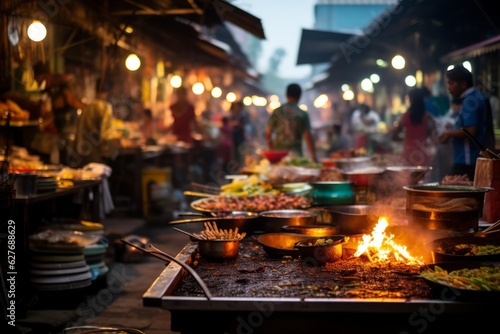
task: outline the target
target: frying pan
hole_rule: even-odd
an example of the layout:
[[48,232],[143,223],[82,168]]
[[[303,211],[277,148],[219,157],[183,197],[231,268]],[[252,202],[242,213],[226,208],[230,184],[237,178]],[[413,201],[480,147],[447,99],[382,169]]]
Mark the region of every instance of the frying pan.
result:
[[449,237],[437,239],[431,242],[432,259],[434,263],[441,262],[485,262],[500,261],[500,253],[496,254],[474,255],[465,255],[468,251],[467,249],[459,250],[454,246],[461,245],[471,245],[485,246],[490,245],[500,247],[500,239],[483,238],[474,236],[455,236],[453,237]]
[[218,229],[233,229],[233,230],[237,227],[239,232],[244,232],[250,234],[255,231],[260,229],[260,217],[258,214],[249,212],[242,212],[238,216],[237,214],[225,217],[205,217],[186,219],[178,220],[174,220],[169,222],[170,225],[185,224],[190,223],[188,224],[196,223],[200,225],[200,231],[204,229],[204,222],[216,222]]

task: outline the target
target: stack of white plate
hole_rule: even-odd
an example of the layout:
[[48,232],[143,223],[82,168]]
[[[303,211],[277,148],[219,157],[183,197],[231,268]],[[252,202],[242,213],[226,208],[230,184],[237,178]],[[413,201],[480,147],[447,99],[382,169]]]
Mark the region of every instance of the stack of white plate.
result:
[[91,285],[92,279],[92,275],[90,267],[86,263],[82,247],[71,245],[42,245],[38,245],[35,247],[31,247],[30,280],[35,288],[40,291],[57,291],[83,288]]

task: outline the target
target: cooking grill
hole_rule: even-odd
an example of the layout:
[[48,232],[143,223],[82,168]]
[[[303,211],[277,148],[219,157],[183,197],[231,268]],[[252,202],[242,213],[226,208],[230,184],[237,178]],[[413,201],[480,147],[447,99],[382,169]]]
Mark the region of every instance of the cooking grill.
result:
[[[213,295],[218,297],[231,296],[235,297],[290,298],[391,298],[418,299],[431,297],[431,292],[427,283],[423,279],[410,275],[419,273],[420,267],[394,263],[381,264],[371,263],[367,259],[355,258],[329,263],[322,267],[311,265],[314,259],[304,261],[299,258],[294,259],[290,258],[274,259],[269,258],[253,240],[249,239],[241,242],[239,257],[236,263],[227,262],[216,266],[195,254],[196,264],[193,268],[198,272]],[[203,292],[195,280],[191,277],[186,277],[173,292],[171,296],[204,296]]]
[[[274,333],[283,332],[308,333],[312,331],[328,329],[340,333],[362,333],[377,328],[390,332],[416,332],[421,328],[408,319],[423,319],[422,310],[433,313],[434,321],[426,324],[431,327],[430,334],[463,329],[465,319],[493,314],[500,306],[479,300],[475,302],[459,302],[451,289],[445,289],[436,294],[424,279],[414,275],[420,268],[393,263],[382,265],[373,264],[363,258],[336,261],[323,267],[312,267],[303,263],[301,259],[270,259],[252,236],[241,241],[239,255],[235,260],[223,262],[211,262],[199,256],[197,242],[189,242],[175,258],[190,265],[203,280],[213,296],[208,300],[192,277],[176,263],[170,263],[143,295],[144,306],[160,307],[171,312],[172,330],[189,333],[223,332],[232,333],[243,333],[242,326],[248,325],[256,333]],[[479,324],[484,327],[492,320]]]

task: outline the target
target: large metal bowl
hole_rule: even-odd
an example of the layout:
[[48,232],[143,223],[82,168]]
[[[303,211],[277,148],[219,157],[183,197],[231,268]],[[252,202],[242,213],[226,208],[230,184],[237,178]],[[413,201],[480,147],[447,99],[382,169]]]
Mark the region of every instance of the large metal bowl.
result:
[[257,240],[263,246],[264,250],[269,257],[276,258],[281,258],[284,256],[290,256],[296,258],[300,255],[299,250],[294,247],[297,242],[304,239],[310,238],[310,236],[305,235],[301,234],[289,233],[267,233],[259,236]]
[[266,232],[282,232],[282,226],[288,226],[311,225],[316,224],[319,213],[315,211],[301,210],[297,210],[291,209],[289,210],[271,210],[262,212],[259,214],[261,218],[260,225],[262,229]]
[[339,234],[339,228],[335,226],[322,225],[318,224],[319,225],[298,225],[282,226],[282,230],[286,232],[293,233],[304,234],[313,237],[321,237],[337,235]]
[[295,248],[298,248],[301,259],[306,264],[313,266],[323,266],[327,263],[332,263],[341,259],[342,257],[343,246],[342,245],[345,241],[345,235],[334,235],[336,236],[322,237],[318,237],[301,240],[295,244]]
[[464,186],[440,185],[417,185],[404,187],[407,193],[406,209],[409,225],[432,230],[444,230],[467,231],[471,229],[477,230],[478,226],[478,221],[482,214],[485,193],[492,189],[490,188],[484,188]]
[[374,208],[370,205],[358,205],[353,205],[331,206],[323,208],[328,211],[331,216],[332,224],[339,227],[339,232],[346,235],[364,233],[370,233],[378,221],[379,216]]

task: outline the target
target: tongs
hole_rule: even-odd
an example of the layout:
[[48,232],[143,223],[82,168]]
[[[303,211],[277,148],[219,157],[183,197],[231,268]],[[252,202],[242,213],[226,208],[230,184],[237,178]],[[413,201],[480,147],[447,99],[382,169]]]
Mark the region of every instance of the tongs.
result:
[[151,255],[164,261],[172,261],[178,264],[188,271],[192,275],[199,285],[208,300],[211,300],[212,296],[208,288],[203,281],[199,275],[189,266],[181,261],[178,260],[174,257],[162,251],[155,247],[151,244],[149,244],[147,249],[140,247],[135,244],[121,238],[121,241],[143,252]]
[[460,128],[480,151],[483,156],[488,159],[500,159],[500,156],[494,152],[490,149],[485,147],[479,142],[475,139],[473,135],[465,128]]

